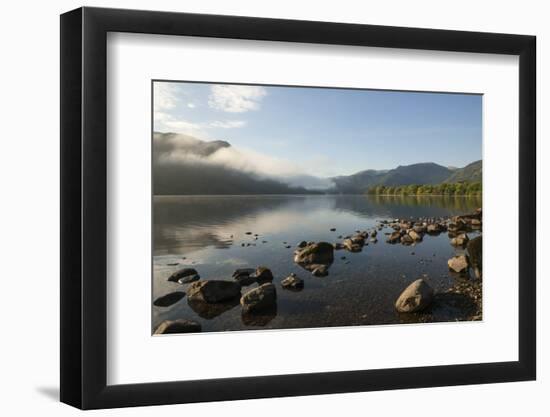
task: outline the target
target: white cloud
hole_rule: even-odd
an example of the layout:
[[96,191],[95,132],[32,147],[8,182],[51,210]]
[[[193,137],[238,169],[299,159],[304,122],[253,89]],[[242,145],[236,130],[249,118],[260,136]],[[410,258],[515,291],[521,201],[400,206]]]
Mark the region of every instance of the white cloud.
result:
[[155,112],[162,112],[173,109],[176,106],[178,99],[173,85],[168,83],[162,82],[154,82],[154,106]]
[[263,87],[255,86],[223,85],[213,85],[211,88],[211,92],[209,98],[208,103],[211,108],[227,112],[236,113],[246,112],[252,110],[257,110],[262,99],[267,93]]
[[193,103],[187,103],[187,107],[192,109],[196,107],[197,106]]
[[246,121],[238,120],[229,120],[227,121],[215,121],[209,124],[209,127],[218,128],[230,129],[235,128],[240,128],[246,126]]

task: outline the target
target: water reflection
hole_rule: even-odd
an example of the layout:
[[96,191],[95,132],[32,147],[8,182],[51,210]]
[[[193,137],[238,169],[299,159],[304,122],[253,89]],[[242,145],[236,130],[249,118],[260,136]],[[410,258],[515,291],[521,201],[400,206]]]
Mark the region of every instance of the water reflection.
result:
[[246,326],[265,327],[276,317],[277,313],[277,304],[275,306],[260,313],[242,313],[241,316],[242,323]]
[[[393,305],[400,292],[415,278],[424,277],[434,289],[444,292],[459,279],[448,272],[447,261],[451,256],[464,252],[464,248],[451,247],[447,233],[426,237],[414,247],[385,244],[386,234],[394,231],[388,227],[378,232],[378,244],[369,241],[361,252],[336,251],[328,276],[319,279],[293,262],[293,253],[298,241],[342,242],[341,238],[358,230],[373,229],[378,219],[450,216],[472,212],[482,204],[479,198],[418,196],[176,196],[154,198],[154,251],[153,300],[186,287],[166,280],[175,270],[185,267],[195,267],[203,279],[231,279],[236,268],[255,268],[263,264],[272,270],[277,291],[277,309],[257,315],[242,315],[238,298],[227,303],[215,304],[185,300],[175,303],[169,308],[153,306],[153,328],[165,320],[184,318],[200,321],[204,331],[234,330],[256,328],[293,328],[431,321],[460,320],[469,313],[467,300],[452,300],[453,296],[442,296],[430,314],[402,317],[396,313]],[[299,292],[279,290],[281,280],[287,277],[292,272],[305,281],[305,289]],[[255,288],[254,284],[243,288],[243,292]],[[480,232],[469,233],[470,238]],[[461,306],[458,311],[452,304]]]

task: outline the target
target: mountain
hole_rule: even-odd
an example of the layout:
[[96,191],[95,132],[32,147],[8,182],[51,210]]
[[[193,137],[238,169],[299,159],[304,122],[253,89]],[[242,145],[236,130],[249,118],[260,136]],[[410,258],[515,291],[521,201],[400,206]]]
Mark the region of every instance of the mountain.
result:
[[155,195],[224,194],[311,194],[328,193],[363,194],[371,187],[379,185],[439,184],[444,182],[481,181],[482,161],[476,161],[462,168],[446,167],[430,162],[401,166],[387,170],[364,170],[351,175],[328,178],[321,178],[287,168],[281,170],[279,165],[274,165],[274,161],[264,155],[238,150],[227,141],[204,141],[188,135],[171,133],[161,133],[155,132],[153,136],[153,185]]
[[387,185],[434,184],[468,181],[481,181],[481,173],[482,161],[476,161],[463,168],[452,168],[446,167],[433,163],[421,163],[404,166],[399,166],[394,169],[382,171],[370,170],[363,171],[347,176],[341,176],[332,178],[335,185],[334,192],[343,193],[363,193],[367,192],[369,188],[379,185]]
[[464,181],[473,181],[477,182],[482,180],[482,161],[480,160],[472,163],[462,168],[454,170],[452,174],[445,182],[454,183]]
[[155,195],[228,194],[306,194],[319,193],[302,187],[292,186],[277,180],[260,176],[242,169],[235,168],[225,162],[235,154],[226,154],[233,149],[227,141],[203,141],[187,135],[170,133],[161,133],[155,132],[153,136],[153,189]]
[[380,178],[388,171],[369,170],[365,170],[348,176],[340,176],[331,178],[334,184],[334,190],[337,192],[346,194],[361,193],[366,192],[370,186],[379,184]]

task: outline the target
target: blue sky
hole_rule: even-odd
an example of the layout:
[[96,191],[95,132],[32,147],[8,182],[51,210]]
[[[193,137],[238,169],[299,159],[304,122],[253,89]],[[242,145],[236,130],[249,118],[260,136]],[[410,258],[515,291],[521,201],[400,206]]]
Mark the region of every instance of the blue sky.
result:
[[198,83],[154,82],[154,131],[180,133],[206,140],[226,140],[235,147],[295,166],[306,173],[319,176],[348,175],[364,169],[387,169],[419,162],[435,162],[442,165],[461,167],[482,157],[482,96],[474,95],[316,88],[230,85]]

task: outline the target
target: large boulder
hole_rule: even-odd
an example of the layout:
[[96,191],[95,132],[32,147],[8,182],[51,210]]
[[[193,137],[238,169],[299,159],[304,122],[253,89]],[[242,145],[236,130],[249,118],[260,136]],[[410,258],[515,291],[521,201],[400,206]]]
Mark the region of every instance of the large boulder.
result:
[[300,249],[296,250],[295,254],[294,261],[299,264],[331,264],[334,259],[334,248],[332,244],[325,242],[313,242],[304,247]]
[[232,281],[210,280],[208,281],[198,281],[193,283],[188,287],[187,292],[188,300],[200,300],[209,303],[217,303],[233,299],[240,296],[241,292],[241,286],[238,282]]
[[457,255],[448,260],[448,266],[450,270],[455,272],[458,273],[466,273],[468,272],[469,264],[469,259],[467,255]]
[[154,305],[158,307],[167,307],[174,304],[180,300],[185,296],[185,292],[177,291],[165,295],[158,298],[153,302]]
[[395,307],[398,312],[405,313],[410,313],[422,311],[432,303],[434,292],[432,288],[422,279],[418,279],[409,285],[401,294],[396,301]]
[[201,327],[200,323],[191,320],[181,319],[175,320],[166,320],[161,323],[155,330],[154,334],[172,334],[183,333],[200,332],[202,327]]
[[275,286],[271,283],[266,283],[247,292],[241,297],[240,302],[243,313],[251,313],[260,312],[274,308],[276,305],[276,291]]
[[467,251],[469,255],[471,265],[473,269],[475,275],[478,279],[482,278],[482,236],[478,236],[468,242],[467,247]]
[[179,283],[184,283],[194,281],[200,279],[198,272],[193,268],[184,268],[175,272],[169,276],[168,281],[173,282],[177,282],[182,281]]

